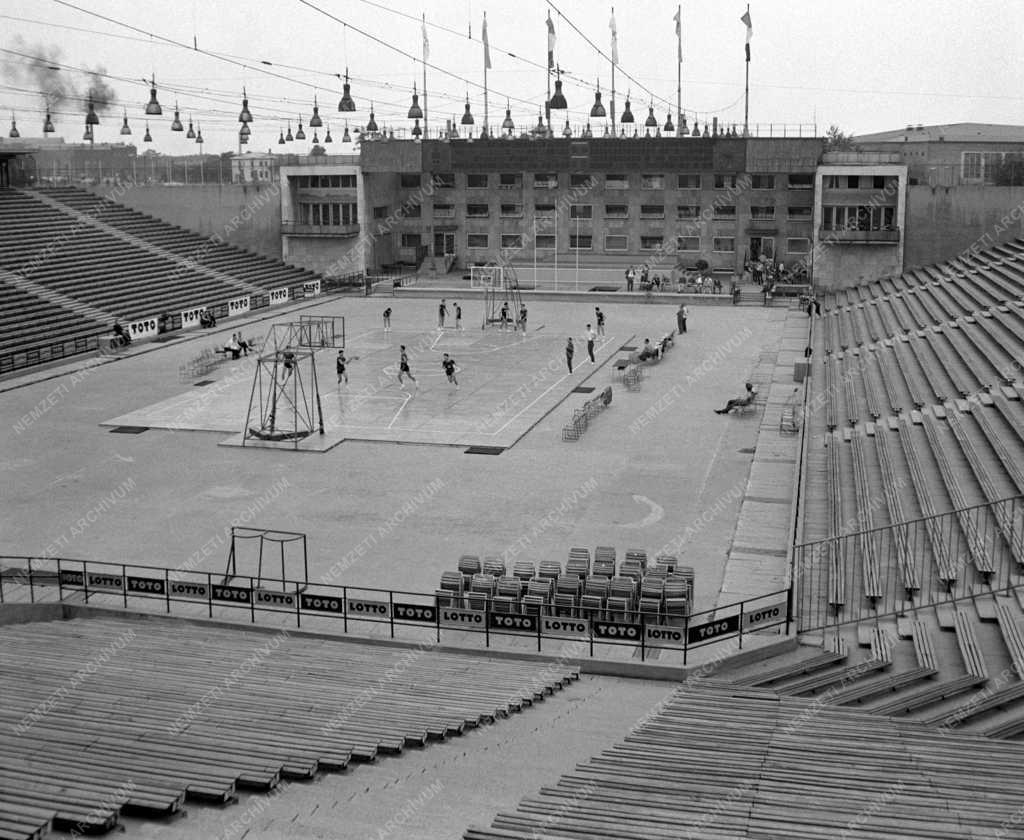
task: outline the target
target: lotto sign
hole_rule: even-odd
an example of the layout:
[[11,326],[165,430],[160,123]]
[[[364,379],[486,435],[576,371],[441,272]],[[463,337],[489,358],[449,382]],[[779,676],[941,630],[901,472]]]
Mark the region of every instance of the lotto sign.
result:
[[209,588],[206,584],[176,581],[172,581],[169,586],[170,596],[175,599],[198,600],[207,601],[209,596]]
[[182,329],[190,329],[200,326],[200,317],[207,309],[205,305],[181,312]]
[[216,585],[212,587],[212,596],[213,600],[249,604],[251,599],[251,590],[246,587],[240,587],[224,585]]
[[344,612],[344,601],[339,597],[335,597],[319,595],[303,594],[300,597],[300,605],[303,610],[341,614]]
[[688,640],[690,644],[694,644],[729,635],[738,632],[739,626],[739,615],[733,615],[717,620],[708,622],[700,625],[690,626],[688,632]]
[[785,622],[787,614],[787,605],[784,601],[777,604],[770,605],[752,610],[744,614],[744,630],[773,626]]
[[486,625],[486,613],[482,610],[443,608],[440,611],[439,623],[444,626],[463,629],[483,629]]
[[303,293],[305,297],[317,296],[321,294],[321,281],[317,280],[316,281],[306,282],[303,285]]
[[286,287],[270,290],[269,295],[269,304],[272,306],[287,303],[289,295],[289,289]]
[[142,594],[165,595],[165,581],[161,579],[129,576],[126,578],[128,593]]
[[388,603],[375,601],[352,599],[348,599],[346,605],[346,612],[349,618],[378,618],[385,619],[390,617],[390,607]]
[[258,606],[267,607],[275,607],[294,608],[296,600],[294,594],[285,592],[263,589],[256,589],[254,592],[255,601]]
[[594,621],[592,625],[594,638],[640,642],[643,632],[643,625],[639,624]]
[[589,635],[590,622],[586,619],[565,618],[544,616],[541,620],[541,631],[543,635],[562,637],[568,636],[577,637],[585,637]]
[[249,295],[228,301],[228,310],[229,316],[234,316],[244,314],[250,311],[251,301]]
[[538,628],[537,616],[526,615],[497,614],[492,612],[489,616],[489,624],[492,629],[513,632],[536,633]]
[[647,644],[657,647],[684,648],[686,644],[686,632],[684,628],[653,625],[645,625],[645,640]]
[[128,330],[131,336],[132,340],[145,339],[158,335],[157,318],[154,316],[129,323]]
[[84,587],[85,578],[83,572],[75,571],[61,570],[59,574],[59,582],[62,586],[73,587]]
[[95,573],[90,572],[87,576],[88,588],[92,590],[123,592],[123,580],[122,576],[117,574]]
[[435,624],[437,621],[437,608],[433,606],[426,606],[411,604],[399,603],[395,602],[393,606],[393,613],[396,620],[413,622],[417,622]]

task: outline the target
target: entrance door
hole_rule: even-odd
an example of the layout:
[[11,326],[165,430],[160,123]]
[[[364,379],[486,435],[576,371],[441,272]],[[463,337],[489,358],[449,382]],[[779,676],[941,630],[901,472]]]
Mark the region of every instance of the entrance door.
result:
[[434,234],[434,257],[442,257],[455,254],[455,237],[453,232],[439,232]]
[[762,255],[768,260],[774,261],[775,253],[775,241],[773,237],[762,237],[754,236],[750,238],[749,248],[750,260],[753,262],[758,260]]

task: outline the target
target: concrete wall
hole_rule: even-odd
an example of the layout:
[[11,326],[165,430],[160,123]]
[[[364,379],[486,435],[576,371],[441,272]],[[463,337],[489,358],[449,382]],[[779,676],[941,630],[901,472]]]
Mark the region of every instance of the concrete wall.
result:
[[[281,259],[281,206],[278,183],[256,185],[222,184],[175,186],[156,185],[152,186],[135,185],[125,190],[117,200],[128,207],[185,228],[205,237],[218,235],[227,243],[277,259]],[[100,186],[91,190],[100,195],[107,195],[111,188]]]
[[1024,236],[1024,187],[971,186],[947,187],[921,186],[909,186],[907,202],[905,265],[909,268],[950,259],[971,248],[984,249],[1000,242]]

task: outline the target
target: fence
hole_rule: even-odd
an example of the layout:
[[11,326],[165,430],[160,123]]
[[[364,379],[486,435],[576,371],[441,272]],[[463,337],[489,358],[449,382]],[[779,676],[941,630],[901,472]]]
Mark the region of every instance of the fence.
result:
[[797,623],[799,632],[902,612],[910,601],[915,606],[924,606],[971,596],[974,584],[983,583],[997,591],[1011,588],[1019,583],[1014,579],[1024,561],[1024,496],[1017,496],[956,511],[794,546],[794,569],[797,591]]
[[[735,638],[741,650],[745,634],[784,625],[788,635],[792,612],[791,590],[784,590],[678,619],[677,624],[662,624],[663,615],[630,612],[626,621],[610,621],[604,610],[542,608],[532,612],[511,613],[494,610],[492,600],[483,598],[483,609],[469,607],[462,597],[451,592],[444,595],[236,576],[230,578],[205,572],[187,572],[139,565],[23,556],[0,556],[0,604],[11,598],[13,587],[27,588],[31,603],[50,601],[46,595],[56,589],[57,601],[80,598],[87,604],[99,600],[100,606],[139,607],[147,602],[160,602],[169,615],[180,604],[204,606],[208,618],[223,617],[226,611],[247,612],[251,624],[267,614],[294,620],[297,627],[316,619],[331,619],[331,631],[367,635],[367,628],[386,626],[392,640],[403,634],[419,641],[424,630],[432,631],[440,644],[442,631],[467,631],[490,648],[492,636],[535,640],[538,653],[546,642],[587,642],[591,658],[596,645],[626,646],[638,651],[643,662],[652,650],[681,650],[685,666],[690,650]],[[20,568],[8,568],[12,561]]]

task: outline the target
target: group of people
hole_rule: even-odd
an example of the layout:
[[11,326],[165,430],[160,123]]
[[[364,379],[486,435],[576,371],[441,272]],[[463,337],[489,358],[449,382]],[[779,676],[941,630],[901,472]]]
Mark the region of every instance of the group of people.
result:
[[[596,364],[594,351],[597,338],[605,335],[605,315],[599,307],[595,307],[595,322],[597,326],[596,331],[590,322],[586,324],[585,338],[588,357],[591,364]],[[573,373],[573,362],[575,354],[575,345],[573,337],[569,335],[565,349],[566,362],[569,374]]]
[[241,354],[248,355],[251,344],[245,340],[240,333],[233,333],[230,340],[224,346],[224,351],[231,353],[233,359],[238,359]]
[[[445,299],[441,299],[438,311],[438,329],[441,330],[445,328],[445,320],[449,313]],[[462,323],[462,308],[457,302],[453,302],[452,305],[455,322],[455,329],[459,331],[463,330]],[[390,315],[391,311],[390,307],[386,311],[386,326],[390,331]]]

